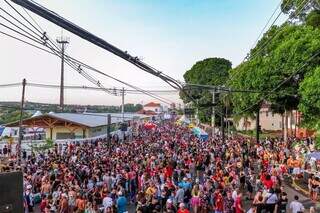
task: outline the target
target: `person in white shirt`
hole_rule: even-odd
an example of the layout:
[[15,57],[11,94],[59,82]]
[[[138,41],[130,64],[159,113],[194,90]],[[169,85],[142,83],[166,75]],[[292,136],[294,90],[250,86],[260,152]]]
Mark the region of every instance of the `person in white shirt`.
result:
[[104,208],[112,207],[113,203],[113,201],[111,197],[110,196],[109,194],[108,196],[106,196],[103,200],[103,204]]
[[290,203],[290,208],[292,212],[293,213],[299,213],[304,212],[305,209],[302,203],[298,201],[299,199],[299,198],[296,194],[294,197],[295,200]]

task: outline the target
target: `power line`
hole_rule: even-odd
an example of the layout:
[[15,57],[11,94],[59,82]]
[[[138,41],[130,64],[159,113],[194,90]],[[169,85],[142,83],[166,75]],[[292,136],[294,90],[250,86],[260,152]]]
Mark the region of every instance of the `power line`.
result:
[[1,88],[10,87],[17,87],[21,86],[21,83],[12,83],[8,84],[1,84],[0,86]]
[[[271,37],[264,41],[261,45],[255,52],[254,54],[249,57],[252,59],[258,56],[276,36],[281,32],[281,28],[278,28]],[[306,0],[305,0],[298,6],[303,6],[301,5],[306,4],[294,15],[296,16],[301,12],[306,5],[307,2],[305,2]],[[271,25],[267,31],[269,31],[269,30],[277,20],[280,16],[282,12],[281,10],[278,15]],[[230,78],[229,81],[232,81],[235,77],[235,76],[239,74],[239,72],[235,72]],[[249,56],[249,54],[245,57],[241,63],[243,63]],[[290,17],[289,16],[285,22],[286,24],[289,21]],[[288,1],[285,6],[290,2]],[[311,0],[308,0],[309,1]]]
[[[282,85],[286,83],[293,77],[303,69],[309,62],[320,54],[320,51],[317,52],[306,60],[306,61],[300,68],[296,70],[287,78],[278,84],[275,88],[270,91],[273,92],[274,92],[279,89]],[[258,104],[272,94],[273,93],[268,93],[268,94],[259,99],[259,100],[250,106],[239,112],[232,115],[240,115],[256,106]]]
[[[26,86],[32,87],[47,88],[57,89],[61,86],[57,85],[49,84],[36,83],[32,83],[28,82],[27,81]],[[94,90],[99,91],[103,90],[99,87],[97,87],[70,85],[65,85],[65,88],[68,89],[75,89]],[[176,93],[179,91],[175,90],[145,90],[149,92],[164,93]],[[21,83],[13,83],[9,84],[0,84],[0,87],[17,87],[21,86]],[[135,94],[140,94],[141,92],[137,90],[124,89],[126,93]],[[109,90],[115,90],[118,92],[119,92],[123,89],[117,88],[106,88]]]
[[[79,65],[77,69],[74,65],[75,61],[68,62],[70,63],[66,63],[72,68],[75,69],[86,78],[91,82],[99,86],[100,87],[102,87],[101,83],[95,79],[83,70],[79,70],[80,68],[80,66]],[[38,46],[34,45],[33,45],[29,42],[23,41],[23,40],[3,32],[1,32],[1,33],[10,37],[18,40],[35,47],[41,50],[44,50],[43,48],[39,48]],[[59,57],[61,57],[59,53],[55,48],[50,45],[49,50],[50,48],[52,52],[48,51],[45,50],[47,52],[51,52],[50,53]],[[145,92],[145,94],[149,95],[150,96],[159,100],[159,97],[150,94]],[[162,102],[166,102],[164,103],[170,104],[172,101],[169,100],[170,102],[162,100],[163,99],[161,96],[160,101]],[[24,18],[24,16],[19,13],[20,17],[21,16],[30,24],[35,28],[28,20]],[[137,87],[127,84],[129,86],[133,87],[138,90],[143,91],[143,90]],[[34,40],[33,41],[43,45],[44,44]],[[116,80],[120,81],[119,80],[113,77],[112,78],[112,79]],[[106,75],[110,78],[112,76],[108,75]],[[24,36],[30,39],[30,38],[24,35],[21,36]],[[39,30],[38,29],[36,30],[41,32],[40,33],[42,32]],[[45,43],[46,47],[47,45],[49,44]],[[126,83],[122,81],[121,83]],[[14,7],[15,11],[18,11],[15,9]],[[81,62],[79,61],[77,60],[77,62]],[[74,60],[76,59],[71,58]],[[73,64],[73,65],[71,64],[72,62]],[[83,63],[82,63],[83,65],[85,64]],[[91,67],[90,67],[91,69],[93,68]],[[106,91],[109,92],[111,91]],[[45,33],[44,34],[45,36]],[[47,36],[46,37],[47,39]]]
[[47,9],[43,6],[39,4],[32,1],[24,0],[26,1],[11,0],[15,3],[35,13],[53,23],[65,29],[86,40],[112,53],[134,65],[139,68],[151,74],[160,78],[167,83],[173,87],[177,89],[181,89],[181,86],[179,82],[169,76],[162,73],[162,72],[155,69],[149,65],[143,62],[137,57],[132,56],[126,51],[120,49],[107,42],[101,38],[87,31],[68,20],[60,16],[56,13]]
[[259,40],[261,36],[265,31],[265,30],[272,18],[275,14],[277,10],[281,7],[282,0],[280,0],[279,4],[277,6],[272,14],[265,25],[264,26],[260,33],[259,34],[251,49],[252,49],[256,46],[255,45]]

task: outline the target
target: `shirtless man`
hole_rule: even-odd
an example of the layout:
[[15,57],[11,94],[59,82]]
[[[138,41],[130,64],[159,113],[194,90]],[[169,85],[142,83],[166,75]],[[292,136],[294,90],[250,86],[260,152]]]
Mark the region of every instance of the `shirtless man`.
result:
[[51,194],[51,185],[49,181],[48,180],[47,178],[43,183],[41,187],[41,192],[42,196],[43,194],[47,196],[50,192]]

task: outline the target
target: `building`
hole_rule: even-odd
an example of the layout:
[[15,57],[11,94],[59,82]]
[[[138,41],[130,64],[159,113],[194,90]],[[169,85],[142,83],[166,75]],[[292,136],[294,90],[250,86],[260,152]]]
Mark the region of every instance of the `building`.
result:
[[137,114],[148,115],[153,116],[157,115],[157,113],[151,110],[145,111],[147,110],[142,109],[140,110],[137,112],[136,111]]
[[[260,125],[262,131],[283,131],[285,127],[285,116],[281,114],[271,112],[270,104],[265,103],[261,106],[260,113]],[[302,114],[294,109],[293,111],[288,112],[287,122],[288,124],[288,136],[294,136],[300,138],[308,137],[314,135],[314,131],[308,130],[301,127]],[[241,118],[235,125],[236,129],[241,131],[246,130],[252,130],[256,129],[256,118]]]
[[[107,115],[109,114],[103,113],[50,113],[48,114],[42,114],[38,116],[34,116],[23,120],[23,128],[43,128],[45,131],[45,137],[53,140],[70,139],[91,138],[107,134]],[[124,114],[124,121],[128,123],[136,121],[144,120],[148,120],[149,116],[145,115],[131,114]],[[118,124],[122,123],[122,114],[110,113],[111,117],[111,131],[114,131],[118,129]],[[8,127],[15,127],[19,125],[19,122],[14,122],[6,125]]]
[[163,112],[163,108],[159,103],[151,102],[149,103],[145,105],[144,104],[143,110],[146,111],[152,111],[158,114],[162,112]]
[[[283,116],[280,114],[275,113],[271,112],[270,106],[267,104],[263,104],[260,110],[260,121],[261,129],[264,130],[277,131],[281,131],[283,127]],[[256,119],[248,118],[241,118],[236,124],[236,129],[241,131],[244,130],[254,130],[256,127]]]

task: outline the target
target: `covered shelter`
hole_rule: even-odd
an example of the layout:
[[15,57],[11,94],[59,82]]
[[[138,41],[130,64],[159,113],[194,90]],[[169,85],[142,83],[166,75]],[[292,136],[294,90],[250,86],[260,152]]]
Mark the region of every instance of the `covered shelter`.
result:
[[[68,139],[89,138],[99,136],[107,133],[107,114],[99,113],[82,113],[84,114],[76,113],[50,113],[31,117],[23,120],[22,124],[24,128],[44,128],[46,133],[46,138],[49,138],[53,140]],[[116,129],[116,125],[120,123],[122,120],[118,113],[117,115],[111,113],[111,131],[114,131]],[[129,121],[135,119],[141,119],[141,117],[133,114],[125,114],[125,121]],[[7,124],[6,127],[15,127],[19,126],[19,121]]]

